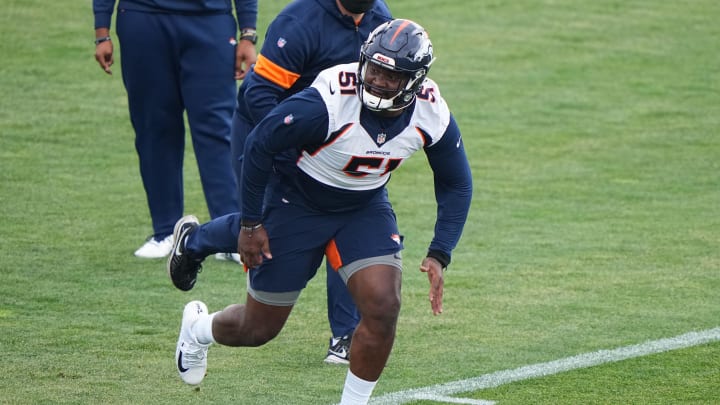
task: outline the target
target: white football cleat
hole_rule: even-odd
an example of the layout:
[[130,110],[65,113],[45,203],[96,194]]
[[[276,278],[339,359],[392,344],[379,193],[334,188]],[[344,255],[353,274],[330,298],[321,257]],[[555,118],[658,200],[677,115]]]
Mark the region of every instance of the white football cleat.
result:
[[167,256],[172,249],[173,241],[172,235],[170,235],[159,241],[152,237],[147,240],[143,245],[134,252],[134,256],[142,258],[162,258]]
[[185,306],[178,340],[176,348],[176,365],[181,379],[186,383],[192,385],[197,385],[201,383],[205,376],[207,368],[207,354],[210,344],[202,344],[198,342],[191,329],[200,317],[208,315],[208,310],[205,304],[200,301],[191,301]]

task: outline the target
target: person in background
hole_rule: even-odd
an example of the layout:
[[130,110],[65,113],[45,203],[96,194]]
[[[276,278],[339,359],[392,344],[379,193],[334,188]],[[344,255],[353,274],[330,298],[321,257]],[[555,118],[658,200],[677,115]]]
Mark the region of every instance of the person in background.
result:
[[[346,284],[362,316],[352,338],[350,362],[341,398],[342,405],[367,403],[389,357],[394,341],[400,308],[403,241],[385,188],[392,172],[417,151],[424,150],[431,168],[437,206],[434,235],[419,269],[427,274],[430,284],[429,301],[434,315],[442,313],[444,274],[466,222],[472,196],[472,177],[459,129],[436,84],[426,76],[434,60],[432,44],[424,28],[409,20],[395,19],[376,28],[362,46],[359,62],[338,65],[321,72],[311,86],[282,101],[254,128],[247,140],[243,165],[241,212],[200,225],[193,215],[186,216],[175,225],[175,245],[168,270],[175,283],[193,285],[204,253],[203,247],[230,234],[238,235],[238,250],[248,271],[247,300],[211,314],[203,301],[191,301],[185,306],[176,348],[175,362],[182,381],[194,385],[201,383],[206,374],[208,348],[213,343],[237,347],[255,347],[267,343],[279,334],[304,288],[326,256]],[[288,150],[295,151],[296,160],[276,158]]]
[[[296,0],[287,5],[270,24],[256,63],[239,88],[237,108],[233,117],[232,142],[236,178],[241,181],[244,145],[249,133],[262,118],[281,101],[309,86],[321,70],[338,64],[356,62],[360,51],[360,47],[373,29],[391,19],[391,14],[386,4],[381,0]],[[359,314],[345,285],[337,273],[328,262],[326,279],[328,313],[331,335],[325,362],[333,364],[348,364],[351,337],[359,320]],[[228,248],[220,244],[215,251],[221,252]],[[236,246],[236,236],[227,242]]]
[[[231,0],[118,0],[116,19],[116,32],[122,51],[122,77],[127,92],[130,119],[135,132],[135,146],[139,159],[139,166],[152,221],[153,233],[135,253],[138,258],[158,258],[167,256],[172,248],[172,232],[174,224],[183,216],[184,203],[183,182],[183,162],[185,147],[184,113],[186,113],[203,189],[211,219],[238,211],[237,186],[233,171],[230,140],[232,116],[236,102],[237,80],[244,79],[248,67],[256,61],[255,43],[256,39],[257,0],[234,0],[236,19],[233,15]],[[110,35],[111,20],[116,0],[93,0],[96,45],[95,58],[102,69],[109,75],[114,61],[113,39]],[[233,258],[220,252],[217,258]],[[241,29],[238,41],[238,25]]]

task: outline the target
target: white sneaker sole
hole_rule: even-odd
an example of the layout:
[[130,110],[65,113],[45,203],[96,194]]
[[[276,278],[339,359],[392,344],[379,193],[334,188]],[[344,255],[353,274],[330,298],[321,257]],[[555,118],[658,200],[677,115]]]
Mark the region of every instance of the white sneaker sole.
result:
[[323,361],[327,364],[334,364],[345,365],[349,365],[349,360],[330,354]]

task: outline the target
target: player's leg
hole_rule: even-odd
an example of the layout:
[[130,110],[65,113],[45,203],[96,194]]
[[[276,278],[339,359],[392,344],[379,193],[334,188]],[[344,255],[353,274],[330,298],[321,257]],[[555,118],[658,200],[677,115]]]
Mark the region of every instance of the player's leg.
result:
[[343,275],[349,275],[348,286],[361,314],[361,319],[355,331],[351,346],[350,366],[347,373],[340,404],[364,404],[368,402],[373,390],[385,367],[394,343],[398,316],[400,308],[401,262],[398,255],[387,255],[356,261],[342,268]]
[[212,335],[215,342],[223,345],[237,347],[254,347],[263,345],[273,339],[282,329],[293,307],[292,305],[271,305],[258,301],[248,293],[245,304],[232,304],[216,314],[212,323]]
[[383,370],[393,345],[400,306],[401,272],[402,266],[400,252],[402,248],[402,241],[398,231],[395,216],[389,203],[383,196],[379,197],[350,219],[334,239],[336,254],[327,254],[345,281],[360,313],[360,321],[353,336],[351,347],[350,363],[343,395],[342,403],[365,403],[369,398],[375,385]]
[[336,220],[328,219],[312,210],[307,210],[301,206],[282,202],[282,197],[294,201],[293,197],[282,194],[270,198],[266,206],[263,225],[267,232],[273,256],[271,260],[266,260],[259,266],[248,270],[247,300],[245,305],[232,305],[217,315],[213,325],[213,334],[218,343],[233,346],[255,346],[263,344],[277,335],[307,282],[314,276],[323,259],[325,247],[337,228],[343,223],[342,218]]
[[[217,343],[230,346],[259,346],[273,339],[281,330],[302,290],[314,275],[322,259],[323,247],[310,239],[307,244],[295,238],[271,238],[270,242],[273,247],[273,259],[265,262],[258,267],[249,270],[246,303],[231,305],[215,315],[212,325],[212,335]],[[271,225],[267,225],[269,235],[283,233]]]
[[190,236],[187,242],[186,247],[194,257],[203,258],[218,252],[237,251],[237,245],[240,228],[241,215],[237,212],[216,218],[199,226],[197,230]]
[[173,247],[167,262],[167,271],[174,285],[179,289],[187,291],[193,288],[202,267],[202,263],[207,256],[221,252],[237,251],[237,243],[240,227],[240,214],[232,213],[215,219],[201,225],[196,217],[192,215],[185,216],[176,223],[173,235]]
[[355,330],[351,347],[350,370],[355,376],[367,381],[378,381],[392,349],[401,302],[400,292],[401,288],[401,277],[400,260],[390,256],[382,258],[377,258],[377,262],[369,260],[370,265],[359,270],[352,274],[348,281],[348,288],[356,301],[361,315],[361,319]]
[[[127,91],[130,116],[135,133],[135,145],[139,159],[140,172],[145,190],[153,225],[154,239],[160,241],[171,235],[175,223],[183,214],[183,190],[182,169],[185,144],[182,100],[179,92],[175,49],[168,37],[167,16],[162,14],[127,11],[118,14],[117,29],[118,37],[122,50],[122,76]],[[170,249],[169,242],[167,248],[155,255],[139,255],[143,257],[161,257],[167,255]]]
[[350,294],[344,282],[337,272],[329,263],[326,264],[327,274],[326,282],[327,286],[327,313],[332,335],[325,361],[326,363],[335,364],[349,364],[350,350],[350,344],[353,333],[360,319],[360,315]]
[[325,222],[318,214],[304,212],[303,208],[289,204],[274,207],[271,201],[266,209],[264,224],[270,238],[270,244],[273,248],[273,258],[248,271],[247,298],[245,303],[231,305],[216,313],[209,314],[204,304],[197,301],[189,303],[185,309],[176,351],[177,370],[184,382],[198,385],[203,379],[207,365],[207,352],[210,345],[215,342],[230,346],[259,346],[274,338],[281,330],[302,290],[314,275],[323,258],[325,246],[339,224]]
[[248,294],[246,303],[230,305],[221,311],[209,313],[206,305],[200,301],[193,301],[189,303],[185,307],[175,354],[177,367],[181,379],[188,384],[196,385],[203,381],[207,368],[207,355],[209,347],[214,343],[237,347],[241,346],[252,347],[263,345],[275,337],[283,327],[292,309],[292,305],[270,305],[256,301],[252,296]]
[[184,28],[179,34],[184,47],[180,64],[180,80],[183,98],[185,101],[194,149],[202,185],[210,215],[213,219],[239,210],[235,177],[233,171],[230,144],[231,121],[236,101],[236,82],[234,78],[235,46],[231,40],[236,34],[235,19],[229,14],[199,16],[173,16]]

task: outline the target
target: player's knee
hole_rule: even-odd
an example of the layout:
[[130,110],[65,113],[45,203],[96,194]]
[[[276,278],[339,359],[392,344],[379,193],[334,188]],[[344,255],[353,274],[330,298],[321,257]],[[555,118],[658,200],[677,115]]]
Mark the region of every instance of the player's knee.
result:
[[397,294],[389,294],[379,297],[370,305],[365,306],[361,312],[361,318],[368,323],[371,328],[382,334],[387,334],[392,333],[398,320],[401,304],[399,293]]

